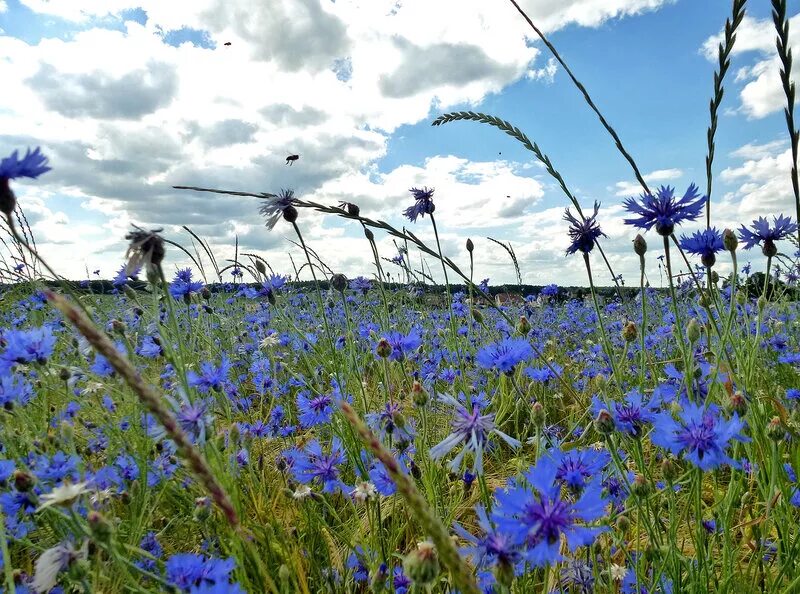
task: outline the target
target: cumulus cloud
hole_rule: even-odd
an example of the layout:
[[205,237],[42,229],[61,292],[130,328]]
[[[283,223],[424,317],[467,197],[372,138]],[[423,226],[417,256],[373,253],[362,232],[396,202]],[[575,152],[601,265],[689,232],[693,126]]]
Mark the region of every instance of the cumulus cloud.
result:
[[[736,68],[735,81],[745,83],[740,92],[741,105],[737,109],[751,118],[761,118],[784,108],[786,100],[780,81],[779,73],[780,65],[776,49],[776,32],[771,18],[758,20],[746,15],[737,30],[737,37],[732,53],[734,57],[756,53],[756,59],[751,64]],[[701,47],[701,52],[708,60],[717,61],[718,44],[723,41],[725,35],[721,32],[706,40]],[[800,46],[800,13],[789,18],[789,46],[794,47]],[[794,59],[791,76],[794,81],[800,80],[800,61]]]
[[[376,165],[396,129],[429,118],[431,110],[473,104],[525,77],[546,83],[557,73],[554,60],[545,61],[527,25],[513,13],[481,0],[404,0],[278,0],[274,2],[207,0],[71,0],[67,2],[20,0],[30,11],[78,24],[70,34],[32,44],[0,35],[0,80],[14,81],[4,87],[0,125],[2,150],[42,144],[54,169],[36,183],[42,194],[20,190],[20,202],[66,200],[48,212],[32,212],[46,253],[58,254],[68,244],[74,259],[58,261],[65,273],[80,277],[85,262],[102,260],[106,276],[122,259],[125,229],[132,222],[150,227],[164,226],[169,237],[187,239],[181,225],[189,225],[229,259],[236,235],[243,250],[277,250],[276,264],[290,270],[282,232],[268,234],[256,215],[257,200],[175,191],[174,183],[260,192],[292,186],[299,194],[328,204],[345,199],[360,203],[365,214],[404,224],[400,214],[412,185],[435,185],[445,246],[459,254],[466,233],[513,238],[526,261],[536,267],[565,246],[563,208],[536,213],[548,188],[535,171],[507,161],[472,162],[452,155],[432,156],[420,164],[404,164],[380,172]],[[572,24],[596,27],[605,21],[657,9],[670,0],[526,0],[521,4],[548,33]],[[350,275],[370,269],[360,230],[312,213],[302,213],[309,238]],[[189,28],[216,44],[170,46],[164,40],[168,33]],[[505,254],[486,247],[484,267],[503,261],[503,276],[512,277]],[[125,20],[125,11],[137,8],[147,13],[145,25],[129,20],[106,29],[108,19]],[[289,168],[284,161],[287,154],[300,154],[300,161]],[[384,237],[380,248],[388,255],[394,246]],[[427,224],[416,227],[422,236],[431,239]],[[458,13],[471,14],[470,19],[452,18]]]
[[[662,184],[669,181],[679,179],[683,176],[683,171],[676,168],[669,168],[671,169],[656,170],[643,175],[643,179],[650,185],[652,183]],[[642,188],[638,181],[631,181],[629,180],[616,182],[613,190],[616,196],[630,197],[638,195],[642,193]]]

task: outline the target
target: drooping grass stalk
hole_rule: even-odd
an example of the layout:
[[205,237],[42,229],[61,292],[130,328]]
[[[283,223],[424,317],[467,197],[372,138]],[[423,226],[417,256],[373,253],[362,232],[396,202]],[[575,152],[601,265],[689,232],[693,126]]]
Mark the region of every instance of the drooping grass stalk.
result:
[[138,371],[115,347],[108,337],[94,325],[88,317],[63,297],[49,290],[45,290],[46,297],[65,317],[109,363],[131,388],[144,406],[164,428],[168,436],[176,445],[179,453],[221,510],[229,524],[235,529],[239,529],[239,518],[231,500],[224,488],[217,480],[203,455],[191,442],[173,415],[165,405],[163,400],[150,385],[146,383]]
[[[534,153],[537,159],[544,165],[547,172],[558,182],[559,186],[575,208],[581,218],[585,218],[578,200],[569,189],[559,171],[555,169],[549,157],[517,127],[508,122],[497,117],[477,112],[465,111],[444,114],[435,119],[432,123],[433,127],[446,123],[462,120],[470,120],[488,124],[497,128],[516,139],[527,149]],[[617,278],[612,267],[601,246],[599,238],[595,240],[595,244],[602,256],[617,290],[620,300],[625,301]]]
[[615,141],[616,146],[619,151],[628,162],[633,170],[635,176],[646,194],[651,194],[649,189],[633,158],[623,145],[621,140],[618,134],[601,113],[588,93],[585,87],[575,76],[556,49],[543,33],[532,21],[515,0],[509,0],[511,2],[550,51],[559,63],[583,96],[588,105],[597,116],[604,127]]
[[2,554],[3,564],[4,565],[3,570],[7,592],[9,594],[16,594],[13,568],[10,553],[8,547],[7,538],[5,530],[5,516],[1,507],[0,509],[0,554]]
[[[791,80],[792,72],[792,54],[789,45],[789,20],[787,16],[787,0],[772,0],[772,15],[777,34],[776,44],[778,56],[781,62],[780,75],[782,87],[786,98],[786,105],[784,112],[791,143],[792,166],[790,174],[796,209],[796,220],[800,223],[800,185],[798,181],[798,146],[800,142],[800,131],[795,124],[794,115],[795,92],[796,88],[795,83]],[[800,224],[798,224],[798,243],[800,243]]]
[[714,85],[713,96],[709,104],[710,122],[707,131],[707,154],[705,159],[707,180],[706,201],[706,214],[707,228],[710,228],[711,210],[712,181],[713,177],[712,168],[715,152],[715,135],[718,123],[718,111],[722,101],[724,93],[723,80],[730,66],[730,55],[736,40],[736,31],[745,16],[745,5],[747,0],[733,0],[732,14],[730,19],[725,20],[724,42],[719,44],[718,51],[718,67],[714,74]]

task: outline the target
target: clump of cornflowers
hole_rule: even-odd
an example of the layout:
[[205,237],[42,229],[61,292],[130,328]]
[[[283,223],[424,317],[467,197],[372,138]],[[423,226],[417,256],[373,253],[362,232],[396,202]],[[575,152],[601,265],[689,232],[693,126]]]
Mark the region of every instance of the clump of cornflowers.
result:
[[691,254],[699,256],[704,267],[711,268],[716,263],[716,254],[724,249],[724,244],[722,234],[714,227],[695,232],[690,236],[681,236],[679,244],[682,249]]
[[499,342],[488,345],[480,349],[476,354],[475,358],[477,363],[482,367],[488,369],[493,369],[506,374],[511,374],[517,365],[530,359],[533,355],[533,350],[530,344],[526,339],[520,338],[506,338]]
[[52,168],[47,166],[48,158],[42,154],[38,146],[33,152],[28,148],[24,157],[20,160],[17,149],[9,156],[0,161],[0,211],[9,218],[16,206],[16,198],[9,184],[9,180],[24,177],[35,179]]
[[607,236],[601,230],[596,220],[597,215],[599,211],[599,203],[595,201],[593,216],[587,217],[581,215],[580,219],[576,218],[570,211],[568,207],[565,211],[564,220],[570,223],[568,234],[571,240],[566,252],[567,255],[572,255],[579,251],[587,255],[593,248],[600,236]]
[[569,550],[574,552],[578,547],[591,545],[599,534],[607,529],[606,527],[585,525],[599,519],[604,515],[608,501],[602,497],[600,481],[594,480],[588,483],[578,498],[562,497],[561,483],[557,480],[558,464],[552,457],[545,456],[520,479],[512,480],[506,490],[497,490],[495,494],[496,504],[492,516],[498,531],[509,536],[520,546],[524,560],[533,566],[553,565],[562,559],[560,552],[562,535],[566,540]]
[[647,231],[654,227],[657,233],[665,237],[671,236],[675,227],[686,221],[694,221],[700,216],[706,201],[706,197],[700,195],[698,188],[695,184],[691,184],[684,195],[677,200],[674,194],[674,188],[667,186],[660,186],[655,196],[651,194],[641,194],[639,199],[629,198],[623,203],[626,209],[636,217],[624,219],[625,223]]
[[773,224],[771,227],[765,217],[760,217],[752,222],[750,229],[743,226],[739,229],[739,235],[743,243],[743,248],[748,250],[757,245],[761,245],[763,254],[768,257],[774,257],[777,253],[777,247],[775,242],[785,238],[797,230],[797,224],[789,217],[779,215],[773,217]]
[[430,457],[435,460],[441,459],[458,446],[463,444],[463,448],[449,464],[449,468],[454,472],[459,470],[466,455],[471,453],[473,457],[472,472],[477,475],[483,475],[483,454],[490,446],[490,439],[492,435],[496,435],[502,439],[511,447],[515,449],[521,445],[519,441],[496,428],[494,413],[482,414],[478,405],[473,405],[470,410],[463,405],[450,395],[441,395],[439,400],[454,407],[454,418],[452,422],[452,432],[443,440],[431,448],[429,452]]
[[416,202],[411,206],[404,210],[403,214],[412,222],[416,222],[417,218],[426,214],[431,215],[435,210],[435,206],[432,199],[435,189],[424,187],[422,189],[412,188],[410,190]]
[[170,294],[176,299],[183,299],[186,303],[190,302],[192,297],[200,292],[203,288],[203,282],[198,280],[193,280],[193,274],[190,268],[179,270],[169,287]]
[[626,393],[622,401],[613,401],[609,404],[602,401],[595,395],[592,400],[592,408],[596,417],[603,410],[610,414],[615,430],[632,437],[637,438],[642,435],[646,426],[654,421],[661,405],[661,398],[654,393],[650,398],[646,399],[638,389],[634,389]]
[[323,492],[328,493],[339,491],[347,494],[354,490],[340,479],[340,467],[346,460],[344,448],[340,440],[334,438],[326,453],[319,441],[313,440],[307,444],[303,450],[293,449],[283,452],[283,456],[290,462],[292,474],[295,480],[303,485],[307,486],[313,483],[317,483],[322,485]]
[[705,406],[688,401],[683,403],[683,408],[677,420],[667,413],[656,414],[653,423],[654,428],[650,438],[653,444],[662,447],[677,456],[683,454],[692,463],[703,471],[714,469],[722,465],[737,466],[736,462],[724,452],[732,439],[747,443],[750,439],[741,433],[746,424],[735,412],[730,419],[725,419],[716,405]]
[[266,218],[266,228],[272,230],[282,216],[286,221],[293,223],[297,220],[298,212],[294,204],[296,200],[294,195],[294,191],[281,189],[279,194],[266,194],[263,199],[264,201],[259,208],[259,213]]

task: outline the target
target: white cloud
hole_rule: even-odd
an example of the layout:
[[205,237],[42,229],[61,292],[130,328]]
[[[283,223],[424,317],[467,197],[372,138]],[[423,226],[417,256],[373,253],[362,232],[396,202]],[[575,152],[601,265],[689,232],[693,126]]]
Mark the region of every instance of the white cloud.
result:
[[[6,12],[8,8],[7,3],[4,1],[6,0],[0,0],[0,13]],[[1,28],[0,31],[1,32],[2,32]]]
[[[648,185],[652,182],[660,183],[681,178],[683,175],[683,171],[676,168],[656,170],[642,176],[645,181]],[[620,181],[615,183],[614,192],[616,196],[630,197],[638,195],[642,193],[642,188],[638,181]]]
[[[779,72],[780,64],[775,47],[776,41],[776,33],[772,19],[759,20],[746,16],[737,30],[736,41],[731,54],[735,57],[748,53],[756,52],[758,56],[755,62],[750,65],[737,68],[734,81],[745,83],[740,92],[741,106],[737,109],[751,118],[761,118],[784,108],[786,100],[780,81]],[[722,32],[705,40],[700,51],[710,60],[716,62],[718,50],[717,46],[724,38]],[[789,18],[789,47],[796,47],[800,46],[800,13]],[[800,81],[800,61],[794,59],[791,76],[794,81]]]
[[[21,203],[42,215],[34,230],[63,273],[82,277],[85,264],[102,267],[106,276],[119,265],[125,247],[122,239],[130,223],[165,227],[168,237],[186,239],[179,225],[188,224],[229,259],[237,233],[241,249],[270,250],[278,265],[290,269],[282,233],[267,234],[255,214],[256,201],[172,191],[173,183],[262,191],[293,186],[300,194],[329,204],[343,198],[362,204],[363,213],[404,223],[399,216],[412,185],[435,185],[443,242],[455,253],[462,253],[465,235],[511,237],[520,253],[545,276],[544,257],[562,256],[565,245],[563,208],[534,212],[546,189],[527,166],[504,161],[474,162],[450,155],[431,156],[422,164],[405,164],[380,175],[374,165],[385,153],[389,137],[399,126],[412,124],[455,105],[474,104],[525,76],[548,83],[556,73],[556,62],[544,60],[531,31],[513,10],[502,10],[483,0],[404,0],[306,0],[242,1],[204,0],[71,0],[67,2],[21,0],[31,11],[80,23],[80,31],[61,39],[44,39],[33,46],[12,37],[0,36],[0,80],[14,81],[4,87],[0,123],[2,151],[42,143],[54,170],[18,192]],[[608,20],[656,9],[671,0],[525,0],[522,5],[543,29],[550,32],[568,25],[597,26]],[[345,226],[309,212],[302,215],[311,243],[323,245],[333,264],[349,274],[363,274],[370,266],[361,236],[351,237]],[[164,44],[163,33],[185,27],[207,32],[217,49],[205,49],[186,43],[177,48]],[[479,260],[486,276],[513,278],[505,253],[488,246]],[[122,31],[102,29],[94,22],[140,6],[148,14],[145,26],[129,20]],[[71,206],[50,210],[48,201],[54,196],[72,198]],[[288,168],[284,157],[300,153],[300,161]],[[428,221],[414,229],[430,240]],[[381,250],[390,256],[392,242],[383,237]],[[578,282],[583,278],[580,266],[569,265]],[[488,267],[503,262],[499,273]],[[68,250],[73,257],[57,259]]]

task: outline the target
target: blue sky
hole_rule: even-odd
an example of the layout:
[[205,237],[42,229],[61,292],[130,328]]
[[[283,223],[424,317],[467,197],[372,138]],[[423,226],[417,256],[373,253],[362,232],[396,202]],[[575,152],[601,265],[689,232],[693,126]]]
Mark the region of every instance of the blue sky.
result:
[[[7,0],[0,5],[0,79],[14,81],[0,114],[0,154],[38,144],[50,155],[54,171],[34,183],[14,186],[43,250],[64,274],[77,278],[98,267],[107,278],[122,263],[125,230],[133,223],[161,227],[175,241],[191,242],[180,226],[187,223],[214,246],[221,260],[232,258],[235,236],[243,248],[263,254],[280,269],[289,272],[290,229],[265,230],[256,216],[257,203],[171,191],[172,184],[195,184],[261,192],[290,187],[307,198],[330,203],[348,199],[361,204],[364,214],[400,225],[410,186],[436,187],[437,218],[446,252],[462,265],[466,259],[462,244],[469,235],[476,244],[476,275],[498,284],[514,279],[506,254],[485,237],[510,240],[518,255],[526,283],[586,284],[581,259],[565,259],[566,225],[561,219],[567,200],[525,147],[490,126],[465,121],[432,128],[430,122],[443,111],[483,111],[511,121],[538,143],[585,206],[601,201],[600,221],[615,268],[633,281],[638,264],[629,249],[634,232],[622,224],[622,199],[639,192],[630,168],[574,87],[509,3],[447,0],[433,6],[421,0],[279,0],[266,9],[254,1],[75,0],[65,4],[35,0]],[[656,0],[530,0],[520,3],[543,28],[619,134],[652,187],[665,183],[683,191],[692,180],[705,189],[705,140],[717,37],[730,10],[728,3]],[[728,76],[717,138],[712,214],[720,228],[778,212],[794,214],[788,175],[790,157],[774,60],[774,35],[765,5],[752,5],[743,24]],[[304,212],[305,239],[325,253],[330,266],[351,276],[373,273],[359,229],[343,222]],[[427,219],[414,228],[426,240],[433,239]],[[382,256],[395,255],[390,238],[381,238]],[[792,15],[792,39],[800,41],[800,17]],[[178,253],[169,255],[170,269],[185,265]],[[288,153],[302,154],[291,168],[284,163]]]

